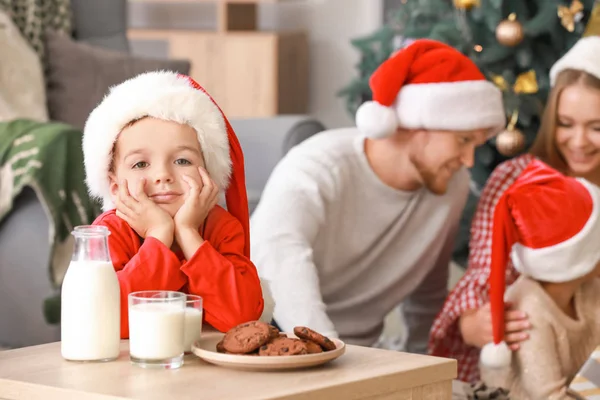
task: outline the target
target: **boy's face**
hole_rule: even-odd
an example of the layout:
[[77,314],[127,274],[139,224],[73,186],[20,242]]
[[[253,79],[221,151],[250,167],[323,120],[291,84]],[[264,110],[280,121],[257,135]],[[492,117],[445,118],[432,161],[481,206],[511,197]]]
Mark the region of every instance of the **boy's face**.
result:
[[188,175],[201,186],[202,182],[198,170],[199,166],[205,167],[204,161],[195,130],[189,126],[150,117],[146,117],[123,129],[117,140],[113,157],[113,171],[110,175],[112,196],[116,196],[120,182],[126,179],[130,193],[134,193],[139,182],[142,178],[146,178],[145,191],[149,198],[173,217],[184,203],[187,186],[181,176]]

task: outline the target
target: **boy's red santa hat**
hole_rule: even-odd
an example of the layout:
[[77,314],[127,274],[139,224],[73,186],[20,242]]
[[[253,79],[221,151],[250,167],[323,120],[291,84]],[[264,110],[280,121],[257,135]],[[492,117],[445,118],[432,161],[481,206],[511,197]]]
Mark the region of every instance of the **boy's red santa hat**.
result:
[[516,181],[501,197],[494,211],[492,233],[491,271],[489,280],[493,335],[493,342],[484,346],[481,353],[481,363],[489,367],[504,367],[510,365],[511,352],[504,341],[505,329],[505,306],[504,302],[506,267],[510,256],[516,270],[532,279],[547,282],[568,282],[584,276],[593,271],[600,259],[600,248],[597,241],[600,236],[600,188],[585,180],[565,176],[538,160],[531,162]]
[[492,83],[487,80],[475,64],[467,57],[452,47],[437,41],[426,39],[420,39],[394,54],[379,67],[369,79],[374,99],[361,105],[356,113],[356,125],[363,134],[370,137],[383,137],[393,134],[398,128],[458,131],[487,129],[490,137],[505,128],[506,120],[501,91]]
[[110,195],[109,169],[111,164],[113,147],[119,134],[127,124],[144,117],[152,117],[188,125],[195,129],[202,151],[207,171],[220,190],[224,191],[228,210],[242,225],[245,235],[245,255],[249,257],[249,217],[247,196],[245,184],[244,161],[241,146],[229,122],[219,107],[207,92],[190,77],[167,71],[156,71],[142,74],[113,87],[89,117],[84,128],[83,145],[86,175],[86,181],[90,194],[102,200],[104,210],[115,208]]

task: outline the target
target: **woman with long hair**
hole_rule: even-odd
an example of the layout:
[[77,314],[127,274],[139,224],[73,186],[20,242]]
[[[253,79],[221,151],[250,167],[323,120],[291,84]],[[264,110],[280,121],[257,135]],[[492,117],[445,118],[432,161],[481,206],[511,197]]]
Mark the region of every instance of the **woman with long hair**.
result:
[[[481,347],[492,340],[492,327],[488,293],[491,258],[492,219],[495,207],[502,194],[514,183],[531,161],[537,158],[566,175],[585,178],[600,187],[600,37],[587,37],[582,39],[553,66],[550,73],[552,86],[536,140],[527,154],[509,160],[499,165],[490,176],[483,191],[471,226],[470,251],[467,271],[447,299],[432,328],[429,345],[431,355],[458,359],[458,380],[474,383],[479,379],[479,359]],[[528,339],[529,320],[521,310],[511,308],[509,303],[505,315],[506,340],[512,350],[518,350],[520,342]],[[506,275],[506,284],[511,285],[519,275],[510,260]]]

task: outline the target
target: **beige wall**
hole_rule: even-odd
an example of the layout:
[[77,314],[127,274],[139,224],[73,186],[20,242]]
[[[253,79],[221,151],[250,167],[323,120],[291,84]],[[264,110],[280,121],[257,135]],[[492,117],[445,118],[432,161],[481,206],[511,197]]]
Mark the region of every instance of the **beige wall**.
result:
[[[261,28],[269,29],[295,30],[300,29],[306,31],[310,38],[310,63],[309,112],[318,118],[329,128],[341,127],[353,124],[353,120],[345,111],[343,99],[336,97],[336,93],[356,75],[354,65],[358,62],[359,54],[350,45],[350,39],[373,32],[380,25],[382,18],[382,0],[286,0],[278,4],[261,6],[259,18]],[[216,16],[214,7],[209,4],[174,4],[167,8],[153,4],[140,4],[136,1],[130,8],[129,22],[131,27],[142,27],[150,25],[157,28],[166,28],[211,29],[215,27]],[[142,47],[133,46],[133,52],[140,54],[162,56],[166,51],[159,42],[154,46],[146,44]]]
[[382,19],[382,0],[290,0],[289,4],[283,3],[275,6],[263,7],[261,14],[261,24],[266,27],[284,29],[303,29],[310,34],[310,71],[309,112],[318,118],[329,128],[353,125],[353,120],[345,110],[343,99],[336,97],[336,93],[356,75],[354,65],[359,61],[359,54],[350,46],[350,40],[372,32],[380,26]]

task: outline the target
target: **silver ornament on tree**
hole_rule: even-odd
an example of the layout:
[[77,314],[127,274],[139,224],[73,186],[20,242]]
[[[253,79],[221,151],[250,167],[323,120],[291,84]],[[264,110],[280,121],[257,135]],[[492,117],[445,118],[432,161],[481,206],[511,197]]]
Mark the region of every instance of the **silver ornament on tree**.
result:
[[507,157],[512,157],[520,153],[525,147],[525,136],[520,130],[516,128],[516,123],[518,119],[518,110],[515,110],[512,115],[511,119],[506,129],[496,136],[496,147],[499,153]]

